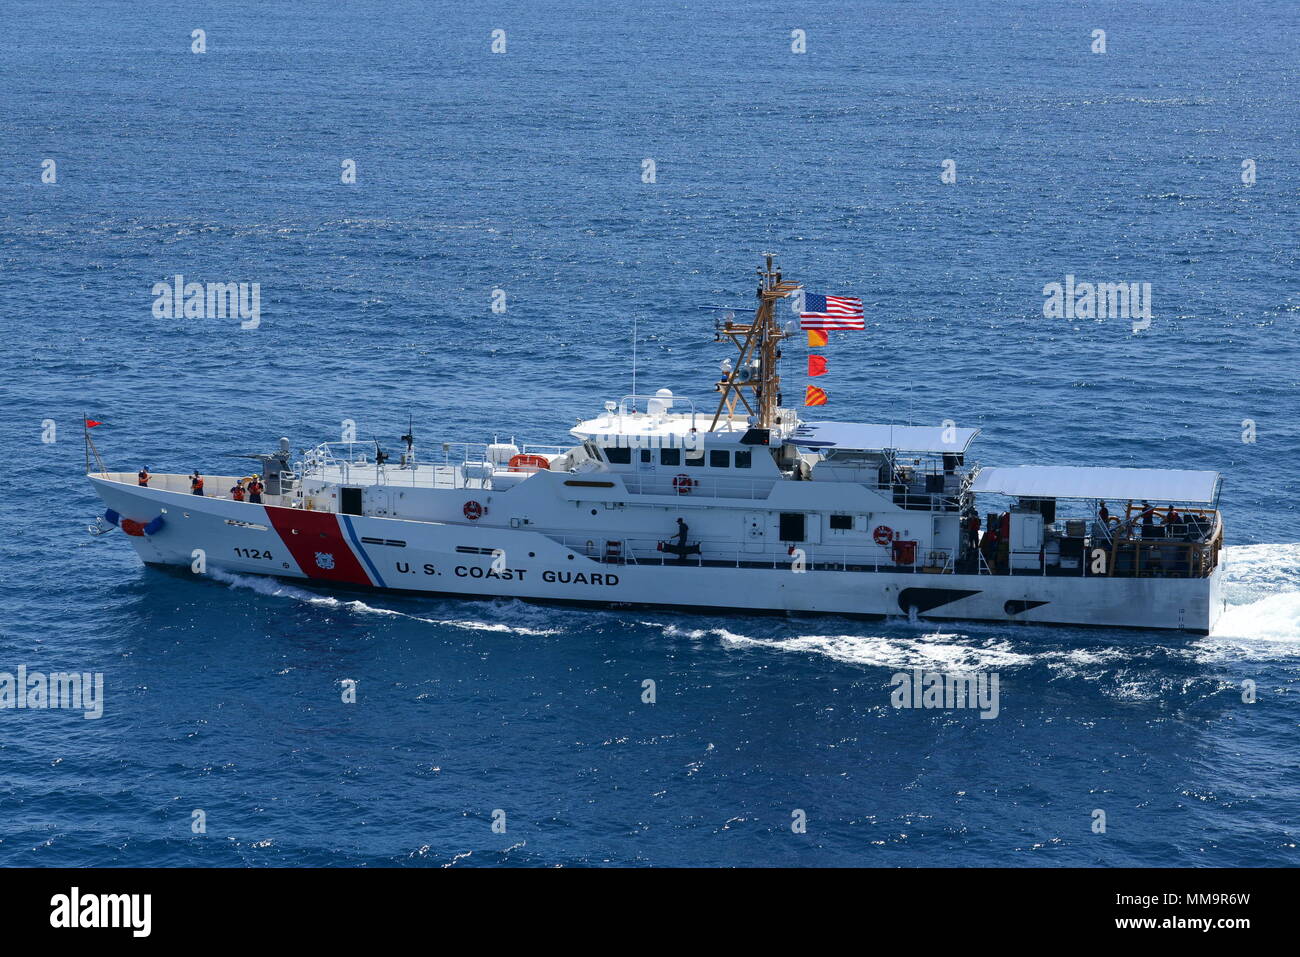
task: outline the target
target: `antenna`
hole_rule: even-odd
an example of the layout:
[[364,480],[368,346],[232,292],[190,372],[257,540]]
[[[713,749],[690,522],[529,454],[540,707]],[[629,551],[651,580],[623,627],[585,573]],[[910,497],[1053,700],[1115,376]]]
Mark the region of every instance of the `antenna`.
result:
[[753,320],[747,323],[725,320],[719,332],[719,337],[731,340],[739,350],[739,360],[714,387],[722,396],[709,430],[713,430],[725,413],[730,422],[736,416],[738,402],[748,412],[750,424],[758,429],[772,429],[780,417],[781,385],[777,367],[780,356],[779,343],[789,335],[776,320],[774,313],[776,302],[798,292],[799,283],[785,280],[775,267],[773,253],[764,253],[764,266],[756,270],[759,280],[756,296],[758,304]]
[[638,319],[634,313],[633,322],[632,345],[632,411],[636,413],[637,375],[637,333]]

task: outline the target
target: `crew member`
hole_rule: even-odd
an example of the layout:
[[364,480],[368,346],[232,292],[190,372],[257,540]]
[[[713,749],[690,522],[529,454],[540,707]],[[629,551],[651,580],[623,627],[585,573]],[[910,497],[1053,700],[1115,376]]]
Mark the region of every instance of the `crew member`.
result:
[[1177,527],[1183,524],[1183,518],[1177,511],[1175,506],[1171,504],[1168,508],[1163,523],[1166,529],[1166,535],[1170,537],[1181,534],[1181,530]]
[[141,487],[148,487],[150,478],[150,474],[147,467],[142,467],[138,474],[138,485]]
[[1143,500],[1140,514],[1142,530],[1142,538],[1155,538],[1155,522],[1154,509],[1148,501]]
[[969,542],[969,548],[973,550],[978,547],[981,522],[977,512],[972,512],[969,517],[967,523],[967,531]]
[[1105,502],[1102,501],[1098,510],[1098,518],[1103,527],[1107,526],[1109,522],[1110,514]]
[[190,481],[192,494],[200,496],[204,496],[204,480],[196,469],[190,478]]
[[262,500],[261,495],[264,489],[264,487],[258,478],[255,476],[250,479],[248,488],[249,494],[249,503],[261,504]]
[[245,499],[245,491],[242,479],[238,479],[236,485],[230,489],[230,494],[233,501],[243,502]]
[[673,550],[676,551],[678,563],[684,563],[686,559],[687,547],[687,540],[689,528],[682,518],[676,518],[677,530],[675,534],[676,540],[676,544]]

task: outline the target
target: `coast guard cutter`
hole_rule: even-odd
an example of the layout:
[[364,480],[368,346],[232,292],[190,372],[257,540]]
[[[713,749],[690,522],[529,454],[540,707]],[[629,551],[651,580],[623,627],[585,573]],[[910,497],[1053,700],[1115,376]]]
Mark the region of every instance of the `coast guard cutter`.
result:
[[754,319],[718,323],[717,339],[734,343],[739,353],[714,386],[720,397],[705,410],[667,390],[605,402],[604,411],[572,428],[573,445],[443,444],[433,456],[417,455],[412,434],[397,462],[365,443],[325,443],[293,455],[287,440],[261,459],[262,503],[233,500],[224,494],[237,477],[205,475],[208,496],[193,495],[186,474],[155,474],[141,487],[134,472],[110,472],[87,433],[87,476],[107,507],[95,531],[121,529],[144,562],[417,593],[745,612],[766,611],[1171,629],[1207,634],[1221,610],[1219,474],[1206,471],[1051,466],[979,467],[967,459],[977,429],[805,421],[782,403],[781,343],[796,332],[775,319],[776,304],[801,288],[775,271],[770,255],[760,275]]

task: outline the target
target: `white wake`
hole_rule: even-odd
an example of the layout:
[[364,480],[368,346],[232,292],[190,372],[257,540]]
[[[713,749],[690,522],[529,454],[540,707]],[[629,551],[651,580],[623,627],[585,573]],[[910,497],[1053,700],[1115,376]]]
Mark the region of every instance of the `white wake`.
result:
[[207,571],[209,576],[234,588],[250,590],[269,597],[284,598],[318,607],[344,610],[360,615],[369,615],[399,618],[430,624],[476,631],[504,633],[533,637],[560,634],[560,629],[541,629],[500,622],[488,622],[469,619],[440,619],[424,617],[370,605],[359,600],[343,600],[310,592],[271,578],[241,575],[213,568]]
[[1287,657],[1300,655],[1300,544],[1262,544],[1230,547],[1224,550],[1224,596],[1227,606],[1210,636],[1197,644],[1202,649],[1226,656],[1245,658],[1268,657]]
[[[1077,649],[1047,648],[1055,628],[952,623],[936,629],[930,624],[910,628],[900,619],[891,634],[816,633],[792,634],[792,622],[751,626],[734,619],[726,628],[701,616],[698,629],[685,617],[673,624],[644,620],[637,624],[659,629],[665,637],[719,643],[732,648],[765,648],[776,651],[824,655],[838,661],[870,666],[911,667],[965,671],[1012,668],[1038,662],[1070,672],[1091,672],[1131,661],[1137,649],[1130,640],[1102,646],[1092,643]],[[1223,553],[1226,609],[1210,636],[1192,641],[1152,631],[1154,640],[1172,652],[1203,661],[1276,659],[1300,656],[1300,544],[1267,544],[1227,547]],[[273,579],[212,570],[210,576],[231,586],[324,608],[341,609],[360,615],[385,616],[468,630],[534,637],[561,635],[568,630],[553,614],[518,601],[493,607],[503,620],[487,621],[470,618],[431,618],[314,593]],[[585,617],[602,614],[594,611],[577,614]]]
[[[1106,670],[1130,665],[1150,651],[1140,632],[1125,633],[1122,642],[1111,645],[1112,636],[1103,631],[1089,632],[1103,637],[1107,643],[1063,650],[1053,639],[1059,629],[1043,626],[948,623],[937,631],[930,623],[910,628],[901,618],[896,624],[896,634],[831,634],[825,633],[746,635],[724,627],[689,628],[679,624],[643,623],[661,628],[666,637],[717,641],[734,648],[764,648],[774,651],[824,655],[837,661],[870,666],[960,671],[974,671],[1042,664],[1067,674],[1094,678]],[[1150,633],[1165,652],[1201,662],[1273,659],[1300,656],[1300,544],[1233,546],[1224,550],[1224,595],[1228,605],[1210,636],[1194,640],[1161,632]],[[769,630],[788,632],[789,625]],[[760,633],[763,628],[745,628]]]

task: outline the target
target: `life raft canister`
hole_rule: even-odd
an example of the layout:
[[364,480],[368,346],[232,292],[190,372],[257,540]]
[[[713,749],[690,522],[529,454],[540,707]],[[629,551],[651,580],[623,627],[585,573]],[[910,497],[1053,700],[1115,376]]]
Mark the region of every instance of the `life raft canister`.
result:
[[523,453],[514,455],[509,459],[508,466],[510,471],[526,471],[549,470],[550,466],[549,460],[542,455]]
[[470,500],[465,503],[463,507],[463,513],[466,519],[471,521],[475,521],[481,518],[485,511],[484,507],[478,501]]
[[889,526],[881,525],[875,528],[873,532],[873,538],[876,543],[883,546],[888,545],[893,541],[893,531]]
[[677,494],[690,494],[692,489],[696,483],[689,475],[682,473],[674,477],[673,482],[673,486]]

